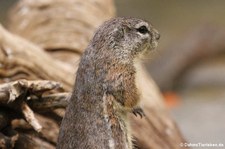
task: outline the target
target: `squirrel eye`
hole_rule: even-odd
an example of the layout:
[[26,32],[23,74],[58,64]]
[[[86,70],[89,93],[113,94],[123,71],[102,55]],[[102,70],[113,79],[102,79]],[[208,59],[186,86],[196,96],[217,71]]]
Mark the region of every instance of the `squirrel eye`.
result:
[[149,32],[149,31],[146,26],[142,26],[138,28],[137,27],[137,31],[143,34],[145,34]]

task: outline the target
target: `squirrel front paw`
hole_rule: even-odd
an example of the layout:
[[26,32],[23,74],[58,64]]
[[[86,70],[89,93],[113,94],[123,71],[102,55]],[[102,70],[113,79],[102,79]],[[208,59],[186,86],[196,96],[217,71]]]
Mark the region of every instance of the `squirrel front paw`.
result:
[[145,116],[145,114],[142,108],[138,107],[136,107],[132,109],[132,112],[137,118],[138,114],[141,118]]

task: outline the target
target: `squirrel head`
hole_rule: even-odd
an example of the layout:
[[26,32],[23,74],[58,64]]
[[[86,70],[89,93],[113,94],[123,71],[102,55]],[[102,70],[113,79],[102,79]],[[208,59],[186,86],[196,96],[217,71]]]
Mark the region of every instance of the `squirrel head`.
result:
[[130,18],[118,17],[119,18],[114,18],[104,23],[97,30],[92,40],[92,46],[96,49],[101,51],[102,52],[107,52],[112,55],[111,56],[119,58],[123,58],[125,60],[130,59],[128,60],[132,60],[140,55],[142,55],[147,51],[151,50],[157,47],[158,41],[160,37],[160,36],[157,30],[152,27],[152,25],[145,21],[141,19],[134,18]]

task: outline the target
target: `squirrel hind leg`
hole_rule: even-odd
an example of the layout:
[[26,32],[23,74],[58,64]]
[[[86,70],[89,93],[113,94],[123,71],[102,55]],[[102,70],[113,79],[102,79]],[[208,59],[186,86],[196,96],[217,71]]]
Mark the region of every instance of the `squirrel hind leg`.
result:
[[132,110],[132,112],[137,118],[138,114],[141,118],[145,116],[145,114],[142,108],[140,107],[134,107]]

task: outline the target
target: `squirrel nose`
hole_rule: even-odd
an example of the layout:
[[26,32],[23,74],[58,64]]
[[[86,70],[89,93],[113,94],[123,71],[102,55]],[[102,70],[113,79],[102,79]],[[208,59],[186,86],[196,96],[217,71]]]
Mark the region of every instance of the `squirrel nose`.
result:
[[153,28],[152,32],[153,30],[153,35],[157,41],[158,40],[160,39],[160,34],[157,30]]
[[157,32],[155,36],[156,40],[159,40],[160,38],[160,34],[158,33]]

